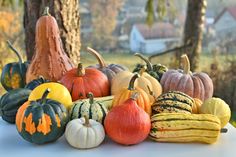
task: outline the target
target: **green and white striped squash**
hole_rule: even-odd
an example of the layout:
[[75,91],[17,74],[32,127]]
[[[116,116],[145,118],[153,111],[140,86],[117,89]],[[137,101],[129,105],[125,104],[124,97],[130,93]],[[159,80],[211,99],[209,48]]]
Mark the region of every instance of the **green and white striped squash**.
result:
[[105,117],[108,112],[107,108],[99,101],[94,100],[94,97],[92,93],[89,93],[88,95],[89,99],[77,101],[73,103],[75,104],[71,107],[70,112],[70,118],[71,120],[87,116],[90,119],[96,120],[96,121],[101,123],[103,124]]
[[188,113],[188,114],[192,113],[192,108],[194,104],[194,102],[193,98],[192,98],[186,94],[182,92],[176,91],[170,91],[164,94],[163,94],[157,98],[152,106],[152,112],[153,114],[164,113]]

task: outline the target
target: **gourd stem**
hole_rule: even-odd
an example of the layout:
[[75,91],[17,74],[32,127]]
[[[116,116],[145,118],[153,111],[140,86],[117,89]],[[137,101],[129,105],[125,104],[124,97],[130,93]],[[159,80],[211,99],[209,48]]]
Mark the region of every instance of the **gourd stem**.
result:
[[92,92],[89,92],[87,95],[87,96],[89,99],[89,103],[92,104],[94,103],[94,97]]
[[136,79],[140,77],[141,76],[137,73],[135,73],[132,77],[129,83],[128,90],[134,90],[134,84]]
[[219,131],[222,133],[227,133],[228,129],[227,128],[223,128]]
[[87,116],[84,116],[85,120],[84,126],[90,127],[88,126],[90,126],[89,119]]
[[99,63],[100,67],[100,68],[104,68],[107,67],[103,58],[97,51],[89,47],[87,47],[87,51],[91,54],[95,56]]
[[79,63],[78,65],[77,72],[77,76],[80,76],[78,77],[85,75],[85,69],[83,67],[82,63]]
[[23,60],[19,53],[13,46],[10,42],[11,41],[7,41],[7,43],[9,47],[17,56],[19,60],[19,63],[23,63]]
[[184,73],[185,74],[189,74],[190,72],[190,63],[187,55],[185,54],[181,56],[181,62],[183,67]]
[[138,53],[135,53],[134,56],[136,56],[143,60],[146,64],[147,66],[148,71],[153,71],[153,68],[151,62],[142,55]]
[[144,66],[144,68],[143,66],[139,72],[140,76],[144,75],[143,74],[146,70],[146,66]]
[[48,5],[47,7],[44,8],[44,12],[43,12],[42,16],[50,16],[49,9]]
[[50,92],[50,89],[48,87],[43,94],[41,99],[40,102],[40,103],[44,103],[45,102],[47,97]]
[[131,96],[130,98],[133,100],[137,100],[137,99],[139,95],[139,93],[138,92],[134,92]]

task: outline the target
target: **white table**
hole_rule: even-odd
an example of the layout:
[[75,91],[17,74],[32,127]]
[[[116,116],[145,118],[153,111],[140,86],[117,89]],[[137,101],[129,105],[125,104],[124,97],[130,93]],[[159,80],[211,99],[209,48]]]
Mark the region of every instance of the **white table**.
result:
[[64,136],[55,142],[43,145],[35,145],[23,140],[17,132],[15,125],[7,123],[0,118],[0,157],[29,157],[49,157],[47,156],[56,157],[83,157],[87,156],[92,157],[132,157],[190,157],[236,157],[236,129],[231,125],[229,124],[225,127],[228,128],[228,132],[226,134],[222,134],[218,142],[212,145],[191,143],[186,144],[164,143],[158,143],[148,140],[144,142],[137,145],[129,146],[125,146],[119,145],[107,138],[102,144],[102,145],[94,149],[82,150],[75,149],[69,146],[65,140]]

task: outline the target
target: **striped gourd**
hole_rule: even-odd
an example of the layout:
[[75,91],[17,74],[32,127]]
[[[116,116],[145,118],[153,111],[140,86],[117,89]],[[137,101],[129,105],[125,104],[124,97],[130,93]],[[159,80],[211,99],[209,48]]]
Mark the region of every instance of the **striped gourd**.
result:
[[221,128],[220,121],[216,116],[209,114],[194,114],[174,113],[160,113],[162,114],[157,114],[152,116],[151,119],[151,130],[149,136],[152,139],[159,142],[191,142],[212,143],[216,142],[219,136]]
[[91,93],[88,94],[89,99],[77,101],[73,103],[75,104],[71,107],[70,112],[70,117],[71,121],[73,119],[84,117],[86,116],[87,118],[95,120],[103,124],[105,117],[108,111],[106,107],[102,104],[102,102],[94,100],[93,94]]
[[157,98],[152,106],[152,110],[153,114],[162,113],[192,113],[192,107],[194,104],[194,100],[189,96],[184,93],[177,91],[170,91],[164,94],[163,94]]

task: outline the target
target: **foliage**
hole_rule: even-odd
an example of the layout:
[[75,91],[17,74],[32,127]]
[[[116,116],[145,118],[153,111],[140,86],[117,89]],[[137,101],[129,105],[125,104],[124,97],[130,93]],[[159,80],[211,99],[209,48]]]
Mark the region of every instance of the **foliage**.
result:
[[97,49],[108,49],[115,46],[115,40],[112,35],[112,34],[116,27],[116,20],[118,13],[118,12],[121,7],[123,3],[123,0],[99,0],[93,1],[95,0],[90,0],[90,7],[92,11],[91,13],[92,15],[92,24],[93,30],[92,43],[94,44],[93,47],[95,47]]

